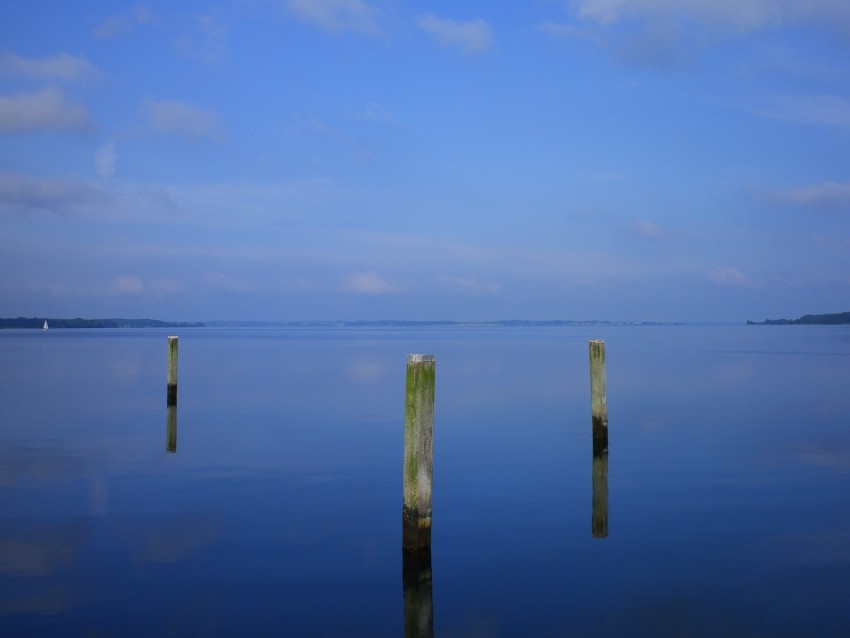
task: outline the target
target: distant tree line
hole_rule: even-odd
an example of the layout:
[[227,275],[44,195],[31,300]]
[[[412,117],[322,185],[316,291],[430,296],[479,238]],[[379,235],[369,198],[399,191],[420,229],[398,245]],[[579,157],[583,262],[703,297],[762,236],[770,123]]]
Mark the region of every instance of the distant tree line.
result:
[[837,325],[850,324],[850,312],[814,315],[805,315],[797,319],[778,319],[772,320],[768,319],[763,322],[759,322],[747,321],[747,325]]
[[49,328],[138,328],[155,327],[159,328],[186,327],[203,327],[204,323],[178,322],[170,322],[151,319],[125,319],[121,318],[101,319],[86,319],[78,318],[68,319],[44,317],[20,317],[16,318],[0,318],[0,329],[15,328],[42,328],[46,320]]

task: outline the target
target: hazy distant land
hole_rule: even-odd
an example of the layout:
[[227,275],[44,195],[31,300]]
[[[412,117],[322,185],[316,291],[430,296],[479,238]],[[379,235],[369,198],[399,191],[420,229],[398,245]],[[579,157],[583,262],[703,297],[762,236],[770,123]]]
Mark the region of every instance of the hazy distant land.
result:
[[668,323],[644,321],[640,322],[607,321],[603,320],[510,320],[476,321],[431,320],[323,321],[240,321],[218,320],[199,322],[174,322],[149,319],[84,319],[80,318],[68,319],[44,317],[0,318],[0,328],[22,328],[41,329],[46,320],[49,328],[141,328],[152,327],[156,328],[235,327],[438,327],[442,326],[465,327],[539,327],[578,326],[599,326],[684,325],[677,323]]
[[76,318],[70,319],[43,317],[20,317],[16,318],[0,318],[0,329],[7,328],[42,328],[46,320],[49,328],[131,328],[154,327],[160,328],[181,327],[203,327],[204,323],[182,322],[172,322],[149,319],[127,319],[119,318],[97,319],[88,319]]
[[[19,317],[15,318],[0,318],[0,329],[13,328],[41,329],[46,320],[49,328],[177,328],[232,327],[254,328],[269,327],[497,327],[556,327],[579,326],[646,326],[703,325],[699,322],[614,321],[602,320],[502,320],[480,321],[428,320],[391,320],[283,321],[259,321],[215,320],[200,322],[183,322],[146,319],[106,318],[86,319],[80,318]],[[850,312],[831,314],[805,315],[797,319],[767,319],[763,322],[747,321],[746,325],[839,325],[850,324]]]
[[747,325],[841,325],[850,324],[850,312],[814,315],[805,315],[797,319],[773,319],[775,320],[767,319],[762,322],[747,321]]

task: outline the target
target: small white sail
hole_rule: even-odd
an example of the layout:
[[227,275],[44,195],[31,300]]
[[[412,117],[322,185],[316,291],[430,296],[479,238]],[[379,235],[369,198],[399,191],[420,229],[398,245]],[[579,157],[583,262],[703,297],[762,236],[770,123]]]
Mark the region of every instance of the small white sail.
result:
[[48,330],[48,324],[47,320],[45,320],[43,326],[43,330]]

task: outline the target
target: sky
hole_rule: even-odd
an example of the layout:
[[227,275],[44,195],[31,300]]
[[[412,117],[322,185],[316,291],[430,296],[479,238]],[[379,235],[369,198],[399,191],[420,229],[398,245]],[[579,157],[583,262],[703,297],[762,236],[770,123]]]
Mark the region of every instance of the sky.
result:
[[223,320],[534,319],[736,322],[850,310],[850,2],[837,0],[533,0],[523,2],[362,0],[255,0],[122,3],[32,0],[4,3],[0,11],[0,316],[123,317],[188,321]]

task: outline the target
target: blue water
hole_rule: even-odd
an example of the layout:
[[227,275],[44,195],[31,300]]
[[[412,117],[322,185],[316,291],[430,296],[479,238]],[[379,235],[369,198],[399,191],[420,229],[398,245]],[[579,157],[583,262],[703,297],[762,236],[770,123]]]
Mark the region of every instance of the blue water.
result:
[[[401,523],[405,355],[413,352],[437,355],[431,602],[435,636],[845,636],[850,627],[850,329],[826,326],[722,327],[188,329],[0,331],[0,636],[280,636],[404,636],[405,602],[402,580]],[[587,339],[606,341],[609,424],[608,537],[592,538],[591,430]],[[166,452],[166,335],[181,337],[176,453]]]

